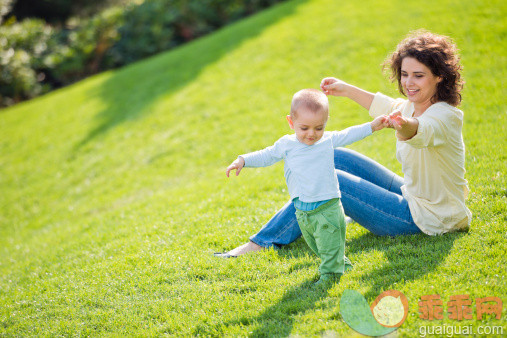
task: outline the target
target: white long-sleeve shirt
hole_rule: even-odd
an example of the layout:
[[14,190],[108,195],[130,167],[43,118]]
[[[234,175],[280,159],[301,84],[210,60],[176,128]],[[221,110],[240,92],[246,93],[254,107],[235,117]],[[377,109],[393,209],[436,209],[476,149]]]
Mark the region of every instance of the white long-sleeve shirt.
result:
[[298,140],[295,134],[282,136],[274,145],[261,150],[239,156],[245,160],[245,167],[262,167],[269,166],[284,159],[284,174],[291,199],[298,197],[301,201],[306,203],[322,201],[341,197],[337,178],[335,173],[334,158],[334,148],[347,145],[360,140],[372,134],[370,122],[360,125],[351,127],[341,131],[325,132],[321,139],[312,145],[306,145]]
[[[397,141],[397,159],[401,163],[404,176],[404,184],[401,188],[403,195],[408,201],[411,214],[417,226],[426,234],[434,235],[456,230],[468,228],[472,215],[464,203],[468,192],[467,182],[464,177],[465,173],[465,148],[462,136],[463,112],[457,108],[443,102],[438,102],[429,107],[421,116],[417,117],[419,123],[416,135],[406,141]],[[400,110],[403,117],[413,117],[415,107],[408,100],[400,99],[393,99],[377,92],[369,110],[370,116],[375,117]]]

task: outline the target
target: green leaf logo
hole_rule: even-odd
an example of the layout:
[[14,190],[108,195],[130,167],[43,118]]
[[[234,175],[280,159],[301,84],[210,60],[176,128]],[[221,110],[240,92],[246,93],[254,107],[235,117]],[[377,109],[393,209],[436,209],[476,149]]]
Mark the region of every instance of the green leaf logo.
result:
[[404,294],[396,290],[389,290],[382,293],[377,297],[370,307],[363,295],[354,290],[345,290],[340,301],[340,312],[345,322],[354,330],[364,335],[373,336],[380,336],[385,335],[394,331],[403,324],[408,314],[408,301]]

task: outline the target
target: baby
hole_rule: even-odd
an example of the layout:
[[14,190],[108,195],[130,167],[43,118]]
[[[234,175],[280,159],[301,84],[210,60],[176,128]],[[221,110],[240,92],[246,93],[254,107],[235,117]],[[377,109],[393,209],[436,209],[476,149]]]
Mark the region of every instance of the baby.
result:
[[325,94],[315,89],[304,89],[293,95],[290,115],[285,116],[290,127],[296,134],[283,136],[271,146],[261,150],[239,156],[225,171],[228,178],[231,170],[236,170],[236,177],[243,167],[262,167],[269,166],[284,159],[284,174],[291,199],[296,209],[296,216],[302,233],[308,245],[321,259],[319,284],[338,279],[352,265],[345,256],[345,234],[346,226],[344,213],[340,200],[340,192],[334,165],[334,148],[350,144],[362,139],[387,125],[386,116],[379,116],[370,123],[354,126],[341,131],[325,131],[329,113],[328,100]]

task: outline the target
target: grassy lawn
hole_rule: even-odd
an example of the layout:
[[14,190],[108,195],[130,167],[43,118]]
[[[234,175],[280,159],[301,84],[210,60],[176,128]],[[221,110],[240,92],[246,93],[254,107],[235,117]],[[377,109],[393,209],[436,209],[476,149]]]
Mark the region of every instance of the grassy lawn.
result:
[[[340,315],[339,301],[345,289],[358,290],[370,304],[384,290],[397,289],[409,299],[409,316],[396,334],[413,337],[422,325],[502,326],[507,333],[505,310],[500,320],[487,316],[482,322],[475,319],[459,321],[448,319],[446,303],[453,295],[469,294],[471,299],[497,295],[507,304],[506,262],[507,242],[507,126],[505,81],[507,66],[507,4],[502,0],[355,1],[316,0],[286,2],[187,45],[117,71],[104,73],[37,99],[0,111],[0,336],[149,335],[223,336],[354,335]],[[453,37],[461,49],[466,87],[461,108],[465,113],[464,137],[467,148],[467,176],[471,193],[467,203],[474,216],[470,231],[435,237],[423,235],[383,238],[374,236],[355,223],[348,226],[346,252],[356,267],[328,290],[311,289],[319,261],[302,239],[284,248],[228,260],[214,258],[211,253],[236,247],[259,229],[288,198],[281,164],[261,169],[244,169],[239,177],[225,178],[225,167],[239,154],[265,147],[289,131],[284,118],[295,90],[318,86],[323,76],[336,76],[371,91],[397,96],[396,88],[382,73],[380,64],[410,30],[424,28]],[[385,130],[351,146],[401,174],[401,167],[395,158],[395,140],[392,130]],[[345,99],[331,98],[330,129],[340,129],[370,120],[366,111]],[[422,295],[439,294],[444,302],[444,320],[426,321],[418,318],[418,301]]]

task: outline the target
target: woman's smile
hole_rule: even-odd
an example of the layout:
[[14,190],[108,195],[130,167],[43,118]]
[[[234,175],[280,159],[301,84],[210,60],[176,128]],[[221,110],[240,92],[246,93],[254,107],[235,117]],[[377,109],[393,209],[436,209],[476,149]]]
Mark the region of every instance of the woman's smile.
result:
[[414,106],[417,111],[423,112],[433,103],[432,100],[437,90],[437,84],[441,81],[441,77],[435,76],[428,67],[414,58],[410,57],[406,57],[402,60],[401,73],[401,84],[409,100],[414,103]]

